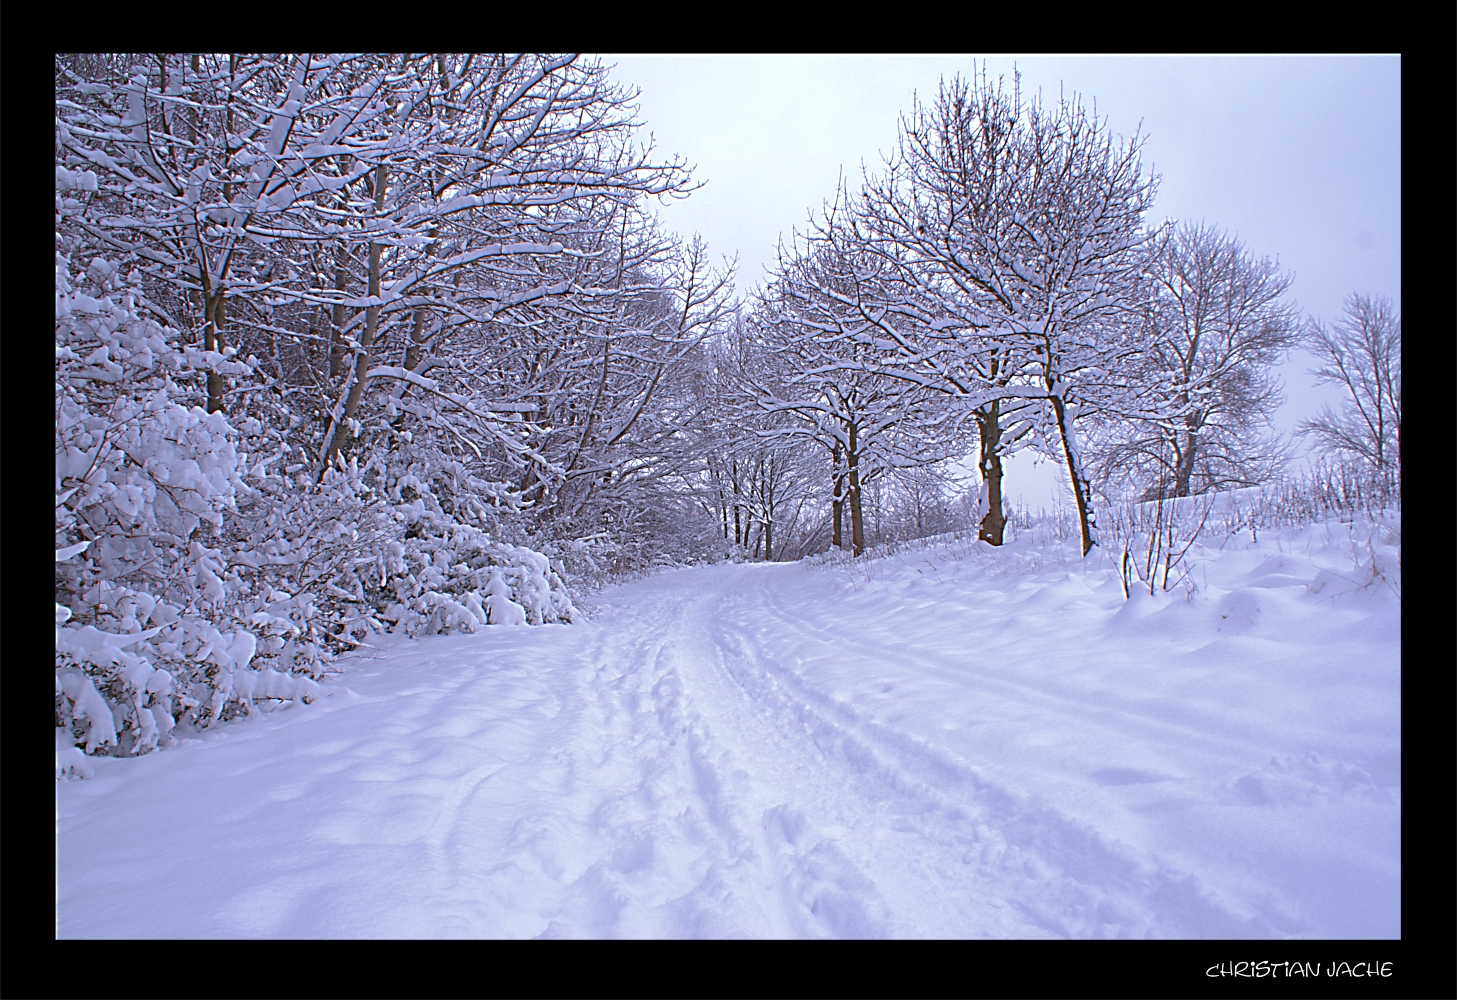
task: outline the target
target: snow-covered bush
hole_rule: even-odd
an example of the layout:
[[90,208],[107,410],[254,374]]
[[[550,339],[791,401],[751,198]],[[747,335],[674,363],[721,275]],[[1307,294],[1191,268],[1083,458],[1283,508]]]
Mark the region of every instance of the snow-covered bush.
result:
[[339,637],[326,630],[331,621],[308,588],[328,573],[326,542],[357,532],[348,477],[330,474],[320,488],[288,491],[255,464],[260,489],[246,485],[247,455],[237,448],[245,440],[221,413],[203,411],[199,382],[209,371],[225,376],[249,375],[253,366],[188,346],[180,332],[156,322],[135,278],[121,279],[117,264],[97,256],[74,282],[70,258],[56,255],[56,332],[57,725],[92,752],[136,753],[167,744],[178,721],[202,727],[268,698],[310,698]]
[[[72,260],[56,253],[56,361],[57,725],[93,753],[106,746],[125,754],[165,744],[178,717],[198,722],[218,717],[232,688],[231,672],[248,666],[257,642],[245,628],[229,627],[236,601],[215,543],[243,485],[235,435],[224,416],[187,405],[198,397],[190,383],[202,377],[247,375],[251,367],[215,352],[196,351],[152,316],[135,273],[123,279],[116,263],[98,255],[73,281]],[[58,188],[78,182],[58,175]]]
[[1367,519],[1378,518],[1391,511],[1399,512],[1401,503],[1400,467],[1370,469],[1357,462],[1338,462],[1320,461],[1309,469],[1286,476],[1264,488],[1234,491],[1221,495],[1219,511],[1225,529],[1230,533],[1247,530],[1257,537],[1260,528],[1292,527],[1333,519],[1349,521],[1358,516]]
[[[386,629],[421,635],[498,623],[570,622],[575,612],[560,567],[538,550],[501,541],[446,514],[429,483],[412,472],[397,476],[342,460],[316,484],[283,433],[248,415],[235,428],[224,415],[186,404],[202,398],[196,381],[211,371],[234,377],[251,373],[250,365],[188,347],[180,333],[154,320],[136,283],[119,279],[119,268],[99,256],[73,284],[69,258],[56,256],[57,729],[90,752],[138,753],[167,744],[177,723],[205,727],[269,699],[312,698],[334,654]],[[69,747],[58,746],[58,773],[83,773],[69,761]]]
[[1119,578],[1126,599],[1136,590],[1146,590],[1151,595],[1189,582],[1190,566],[1186,559],[1205,527],[1215,500],[1207,495],[1203,497],[1165,498],[1137,503],[1114,504],[1108,508],[1109,544],[1106,551]]
[[389,544],[389,560],[379,576],[379,617],[391,622],[391,630],[414,636],[453,631],[471,631],[488,624],[545,624],[571,621],[577,612],[566,589],[564,566],[534,548],[501,540],[482,528],[460,522],[445,512],[435,485],[417,473],[425,471],[419,464],[391,479],[388,489],[389,511],[403,533],[400,539]]
[[[679,527],[693,510],[680,488],[700,458],[686,430],[704,421],[690,361],[726,311],[730,286],[699,240],[685,245],[657,227],[646,198],[690,189],[688,170],[636,143],[631,101],[600,63],[571,57],[172,53],[154,57],[60,54],[55,65],[57,774],[84,774],[74,752],[131,754],[166,745],[177,731],[226,720],[266,699],[312,697],[335,656],[385,630],[418,636],[504,624],[568,623],[575,615],[564,561],[583,553],[570,539],[609,529],[610,542],[586,544],[607,574],[683,558]],[[425,177],[444,168],[457,178],[442,188]]]

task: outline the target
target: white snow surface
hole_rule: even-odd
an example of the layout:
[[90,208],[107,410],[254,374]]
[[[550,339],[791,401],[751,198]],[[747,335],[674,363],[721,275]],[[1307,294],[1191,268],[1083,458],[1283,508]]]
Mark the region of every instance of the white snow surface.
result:
[[599,593],[592,621],[423,639],[377,638],[318,699],[187,736],[179,745],[136,758],[86,757],[95,777],[57,781],[57,927],[58,937],[589,937],[1396,938],[1400,936],[1400,537],[1353,546],[1347,524],[1218,539],[1196,553],[1198,591],[1125,598],[1106,562],[1079,562],[1075,545],[948,543],[862,563],[726,565],[668,571]]

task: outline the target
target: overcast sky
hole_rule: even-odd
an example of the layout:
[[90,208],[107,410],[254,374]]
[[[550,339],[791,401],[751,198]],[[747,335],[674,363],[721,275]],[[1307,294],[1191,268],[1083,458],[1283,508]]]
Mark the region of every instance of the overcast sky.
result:
[[[1306,315],[1334,319],[1351,291],[1389,296],[1400,306],[1400,61],[1398,57],[1020,57],[986,58],[988,73],[1010,77],[1016,63],[1024,94],[1076,92],[1124,136],[1138,128],[1147,139],[1143,155],[1162,178],[1149,223],[1171,218],[1209,221],[1238,235],[1255,254],[1272,256],[1297,275],[1290,296]],[[641,88],[641,116],[661,152],[684,156],[705,186],[689,198],[660,209],[665,225],[685,236],[701,232],[714,255],[738,256],[741,293],[763,279],[777,243],[832,195],[841,169],[852,184],[860,180],[862,164],[874,173],[895,141],[898,115],[910,109],[913,93],[933,98],[941,78],[969,74],[982,60],[957,56],[604,56],[617,80]],[[1309,356],[1297,355],[1282,370],[1289,400],[1275,418],[1285,430],[1338,394],[1311,386]],[[1052,469],[1022,460],[1009,469],[1009,490],[1034,508],[1049,503],[1054,493]]]

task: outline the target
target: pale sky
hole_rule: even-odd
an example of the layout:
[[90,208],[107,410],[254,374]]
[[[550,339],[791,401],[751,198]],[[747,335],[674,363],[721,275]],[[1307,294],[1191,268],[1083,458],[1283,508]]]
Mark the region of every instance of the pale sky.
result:
[[[1079,94],[1125,136],[1142,126],[1145,160],[1163,177],[1149,222],[1173,218],[1209,221],[1238,235],[1255,255],[1275,257],[1297,275],[1289,297],[1308,315],[1334,320],[1351,291],[1388,296],[1400,307],[1400,59],[1396,56],[1332,57],[1016,57],[986,57],[988,73],[1011,77],[1014,63],[1021,72],[1023,93],[1055,98],[1060,87]],[[661,153],[684,156],[704,188],[659,210],[666,226],[686,237],[700,232],[715,257],[738,255],[740,293],[762,280],[777,242],[832,196],[841,169],[853,188],[864,166],[874,173],[895,141],[898,114],[910,109],[913,93],[933,98],[940,78],[969,74],[982,60],[967,56],[605,56],[616,80],[641,88],[640,115]],[[1311,358],[1299,353],[1282,369],[1288,400],[1275,419],[1286,431],[1338,394],[1310,384]],[[1009,468],[1009,492],[1034,508],[1055,502],[1056,469],[1017,456]]]

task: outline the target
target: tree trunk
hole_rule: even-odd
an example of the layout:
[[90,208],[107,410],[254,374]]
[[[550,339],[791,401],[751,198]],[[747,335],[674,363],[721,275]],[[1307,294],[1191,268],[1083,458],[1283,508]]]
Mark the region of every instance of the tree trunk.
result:
[[772,561],[772,534],[774,517],[777,464],[771,461],[760,475],[760,492],[763,514],[765,553],[765,561]]
[[1085,557],[1096,541],[1089,485],[1078,460],[1071,439],[1071,430],[1063,400],[1057,396],[1050,396],[1051,401],[1078,512],[1082,555]]
[[853,423],[849,428],[847,453],[849,486],[848,495],[851,516],[852,556],[857,557],[863,555],[865,542],[861,500],[860,478],[858,468],[857,433]]
[[733,494],[733,511],[734,539],[735,545],[747,546],[747,525],[741,522],[741,506],[740,497],[741,493],[739,475],[736,458],[731,458],[729,467],[730,475],[730,483]]
[[1189,496],[1190,483],[1198,445],[1197,432],[1190,429],[1187,433],[1187,442],[1175,470],[1175,481],[1174,496],[1179,497],[1185,497]]
[[[345,352],[343,341],[343,328],[345,323],[347,309],[340,300],[332,307],[330,341],[330,364],[329,373],[331,379],[338,379],[344,370]],[[336,262],[334,288],[341,298],[347,290],[347,271],[345,251],[341,246],[336,256]]]
[[841,455],[841,448],[837,443],[833,449],[832,508],[832,546],[837,550],[843,548],[842,530],[844,477],[838,473],[838,465]]
[[[225,319],[225,299],[221,287],[211,298],[211,314],[205,327],[204,342],[204,350],[222,352],[225,346],[222,329]],[[206,376],[207,396],[207,413],[223,411],[223,396],[224,388],[223,377],[215,371],[209,371]]]
[[[198,134],[198,113],[195,105],[189,108],[186,116],[187,126],[187,137],[190,142],[195,142]],[[193,53],[191,57],[191,68],[194,74],[200,74],[200,53]],[[184,83],[186,82],[184,74]]]
[[975,412],[980,434],[980,469],[985,486],[987,502],[987,509],[980,524],[978,538],[994,546],[1003,545],[1005,519],[1003,512],[1002,490],[1003,468],[998,448],[1001,431],[999,423],[999,401],[994,400],[987,406]]
[[[426,331],[425,323],[428,313],[427,307],[421,305],[416,308],[405,357],[404,367],[410,371],[416,371],[424,360],[424,346],[429,337]],[[431,241],[426,248],[425,254],[427,266],[429,261],[435,254],[438,229],[432,228],[428,233]],[[401,397],[409,392],[412,383],[405,382],[401,391]]]
[[[423,306],[416,309],[406,352],[404,368],[409,371],[417,371],[424,362],[422,342],[425,338],[422,332],[427,311]],[[396,401],[401,404],[413,387],[413,383],[403,381],[393,394]],[[401,407],[391,426],[397,431],[404,430],[408,413]],[[523,487],[522,494],[523,499],[527,499]]]
[[736,545],[744,545],[744,533],[741,524],[741,511],[740,506],[736,499],[733,505],[734,541]]
[[[334,461],[350,434],[344,423],[354,418],[365,389],[366,377],[372,357],[371,350],[377,329],[381,308],[377,302],[367,308],[364,330],[359,339],[354,376],[341,414],[336,415],[331,427],[320,464],[317,478],[321,480],[325,472]],[[380,273],[383,244],[371,243],[369,256],[368,295],[376,299],[381,293],[381,278]],[[383,209],[387,178],[387,166],[381,163],[376,169],[374,186],[376,213]]]

